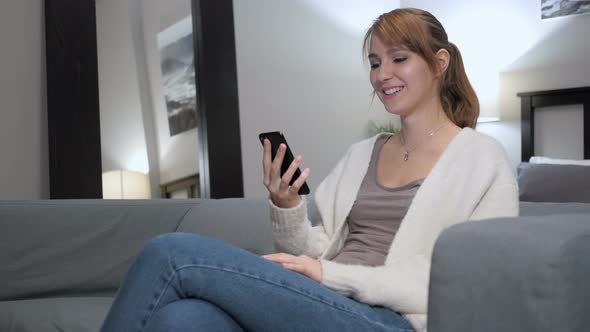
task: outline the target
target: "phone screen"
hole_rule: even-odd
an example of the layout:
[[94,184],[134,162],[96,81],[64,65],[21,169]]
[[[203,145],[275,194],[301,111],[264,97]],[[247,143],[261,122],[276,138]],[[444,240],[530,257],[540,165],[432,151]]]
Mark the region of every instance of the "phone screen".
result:
[[[281,132],[276,131],[274,132],[261,133],[258,138],[263,145],[264,139],[267,138],[271,143],[271,157],[273,161],[275,158],[280,144],[285,144],[287,148],[285,154],[281,167],[280,175],[282,176],[287,170],[291,164],[294,160],[293,154],[284,136]],[[301,195],[306,195],[310,193],[309,187],[306,182],[300,188],[298,193]],[[298,168],[295,172],[290,182],[291,186],[301,174],[301,170]]]

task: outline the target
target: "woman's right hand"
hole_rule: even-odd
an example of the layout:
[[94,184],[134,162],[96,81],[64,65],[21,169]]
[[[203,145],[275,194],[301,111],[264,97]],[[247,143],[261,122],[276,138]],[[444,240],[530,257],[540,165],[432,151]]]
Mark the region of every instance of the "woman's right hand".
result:
[[296,181],[291,186],[289,184],[295,172],[301,164],[302,160],[301,156],[296,157],[282,177],[280,175],[281,165],[285,156],[286,148],[285,144],[280,145],[274,160],[272,160],[271,151],[271,144],[268,139],[264,139],[264,149],[263,162],[264,178],[263,182],[270,194],[270,198],[275,205],[281,208],[291,208],[296,206],[301,202],[301,198],[298,192],[301,187],[308,177],[310,172],[309,168],[304,169]]

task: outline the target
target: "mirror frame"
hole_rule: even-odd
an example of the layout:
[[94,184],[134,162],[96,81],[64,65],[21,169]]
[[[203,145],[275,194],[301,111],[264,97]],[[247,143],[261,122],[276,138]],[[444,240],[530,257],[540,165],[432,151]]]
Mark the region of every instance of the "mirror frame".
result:
[[[50,188],[50,199],[102,198],[102,165],[100,138],[100,107],[99,103],[96,22],[96,0],[45,0],[46,65],[47,71],[47,100]],[[235,43],[233,8],[233,0],[192,0],[192,5],[196,84],[197,94],[200,178],[200,198],[217,198],[244,197],[243,183]]]

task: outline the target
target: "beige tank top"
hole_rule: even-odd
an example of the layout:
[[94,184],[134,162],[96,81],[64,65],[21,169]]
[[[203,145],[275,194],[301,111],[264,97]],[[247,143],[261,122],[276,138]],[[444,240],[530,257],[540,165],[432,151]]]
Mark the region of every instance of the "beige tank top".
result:
[[393,188],[384,187],[377,181],[377,163],[382,146],[391,136],[379,138],[375,143],[367,173],[362,183],[356,199],[348,216],[347,220],[349,232],[342,249],[331,261],[347,264],[356,264],[372,266],[378,266],[383,265],[394,237],[417,191],[424,179],[417,180],[401,187]]

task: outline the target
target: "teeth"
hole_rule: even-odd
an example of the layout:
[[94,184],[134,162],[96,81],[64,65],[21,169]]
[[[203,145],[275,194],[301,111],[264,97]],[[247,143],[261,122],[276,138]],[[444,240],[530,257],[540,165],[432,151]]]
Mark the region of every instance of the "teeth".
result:
[[402,87],[395,87],[397,88],[393,88],[385,90],[384,89],[384,93],[387,95],[390,95],[400,91],[404,88]]

